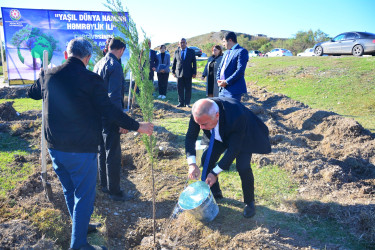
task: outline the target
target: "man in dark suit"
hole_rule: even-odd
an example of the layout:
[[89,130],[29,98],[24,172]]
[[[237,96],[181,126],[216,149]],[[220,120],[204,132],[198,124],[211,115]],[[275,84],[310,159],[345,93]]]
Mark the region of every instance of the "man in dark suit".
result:
[[179,103],[176,107],[186,107],[184,106],[190,107],[190,103],[192,90],[192,78],[196,78],[196,63],[195,52],[193,49],[187,48],[187,43],[185,38],[182,38],[179,44],[180,48],[175,52],[172,68],[172,72],[173,76],[177,78],[178,98]]
[[[267,126],[255,115],[238,101],[232,98],[218,97],[210,99],[208,98],[199,100],[193,105],[192,114],[186,136],[185,146],[189,168],[189,179],[196,179],[200,176],[200,172],[199,168],[196,164],[196,157],[195,144],[201,128],[203,131],[203,142],[210,138],[209,146],[204,152],[202,156],[202,163],[203,167],[202,178],[211,188],[212,193],[217,200],[223,198],[218,181],[218,176],[222,170],[229,170],[231,164],[236,158],[236,167],[241,179],[245,205],[243,216],[247,218],[255,216],[254,191],[254,178],[250,164],[252,153],[265,154],[271,152],[271,148],[269,140],[269,132]],[[222,159],[217,163],[220,157],[224,153]]]
[[158,67],[159,62],[157,57],[157,53],[156,51],[151,49],[151,40],[148,40],[148,44],[150,49],[149,51],[150,65],[149,80],[151,80],[153,81],[154,76],[154,72],[155,72],[157,67]]
[[223,39],[223,46],[228,49],[224,54],[220,65],[217,71],[217,79],[219,79],[217,82],[219,86],[219,97],[231,97],[241,101],[242,94],[247,93],[246,83],[244,78],[246,66],[249,58],[248,51],[240,46],[237,42],[237,38],[235,32],[227,32]]

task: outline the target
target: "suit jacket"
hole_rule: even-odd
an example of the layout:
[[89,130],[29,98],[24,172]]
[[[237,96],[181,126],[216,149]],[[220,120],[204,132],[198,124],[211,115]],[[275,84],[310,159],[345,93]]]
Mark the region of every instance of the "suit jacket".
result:
[[157,52],[154,50],[150,49],[150,70],[151,72],[153,67],[157,68],[159,63],[159,61],[157,57]]
[[157,66],[156,72],[158,72],[159,74],[160,69],[160,65],[163,64],[167,67],[163,68],[165,71],[165,73],[169,73],[170,71],[170,54],[166,52],[165,53],[164,60],[162,61],[161,57],[161,53],[158,53],[157,56],[159,63],[158,68]]
[[[228,50],[224,53],[222,61],[218,69],[217,74],[217,79],[220,79],[220,73],[222,68],[224,67],[224,78],[228,85],[224,88],[219,89],[225,93],[227,91],[232,94],[236,95],[238,94],[247,93],[246,83],[244,78],[246,66],[249,58],[247,50],[243,48],[238,44],[235,49]],[[225,59],[230,50],[230,54],[225,65],[224,66]]]
[[150,79],[152,79],[154,75],[154,71],[152,69],[153,67],[157,68],[159,63],[157,56],[157,52],[154,50],[150,49],[150,70],[149,75]]
[[[219,131],[223,144],[227,149],[223,157],[218,163],[219,167],[224,170],[228,170],[230,166],[239,153],[241,152],[265,154],[271,152],[271,148],[269,140],[269,132],[267,126],[252,112],[238,101],[232,98],[220,97],[212,98],[219,106]],[[199,135],[200,127],[194,120],[194,116],[191,116],[185,142],[186,156],[196,155],[195,147],[195,143]],[[203,130],[203,140],[206,141],[210,138],[211,134],[210,130]]]
[[182,60],[181,55],[181,50],[179,47],[179,49],[175,51],[175,53],[172,68],[172,73],[176,75],[177,78],[186,77],[190,78],[194,75],[196,75],[196,62],[195,53],[194,49],[186,48],[185,58],[186,59]]
[[[214,82],[213,93],[214,97],[217,97],[219,92],[219,88],[217,82],[217,73],[219,66],[221,63],[223,56],[220,56],[215,59],[215,61],[216,61],[214,67]],[[208,81],[209,69],[210,71],[209,64],[214,60],[213,56],[209,57],[203,73],[202,75],[203,77],[207,77],[206,80],[207,78],[206,86],[207,86],[206,90],[206,94],[208,94]]]

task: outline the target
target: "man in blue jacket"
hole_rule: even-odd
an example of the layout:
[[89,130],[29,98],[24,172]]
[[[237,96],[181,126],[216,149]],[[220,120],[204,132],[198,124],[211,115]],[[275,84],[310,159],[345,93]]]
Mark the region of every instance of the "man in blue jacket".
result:
[[119,108],[112,104],[109,98],[102,78],[96,74],[86,69],[92,54],[92,45],[81,37],[70,41],[67,48],[68,59],[64,64],[41,72],[39,79],[28,90],[28,97],[38,100],[43,99],[44,110],[42,119],[44,123],[44,133],[53,167],[62,185],[66,202],[72,221],[71,249],[96,249],[87,242],[87,232],[94,205],[97,168],[97,156],[98,148],[101,138],[102,116],[124,129],[137,131],[141,133],[152,134],[153,128],[153,123],[140,123],[129,117]]
[[[120,133],[120,129],[118,125],[103,118],[102,123],[103,129],[102,131],[103,139],[99,147],[99,164],[98,162],[99,177],[102,191],[109,194],[111,199],[118,201],[125,201],[133,198],[125,192],[121,190],[120,186],[121,168],[121,156]],[[119,109],[124,109],[124,102],[123,104],[125,81],[123,71],[120,60],[127,46],[119,39],[114,38],[110,40],[108,47],[108,53],[94,66],[94,72],[101,76],[103,78],[105,87],[108,91],[108,95],[113,105],[114,105]]]
[[234,98],[240,101],[242,94],[247,93],[246,83],[244,78],[246,66],[249,58],[248,55],[248,51],[240,46],[237,42],[237,38],[235,32],[227,32],[223,39],[223,46],[227,49],[224,54],[220,65],[217,71],[217,79],[219,79],[217,82],[219,86],[219,97],[229,97]]

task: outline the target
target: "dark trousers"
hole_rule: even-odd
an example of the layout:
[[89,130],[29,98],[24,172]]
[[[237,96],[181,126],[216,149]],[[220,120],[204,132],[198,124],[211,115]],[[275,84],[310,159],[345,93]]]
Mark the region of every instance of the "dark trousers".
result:
[[68,210],[72,220],[72,231],[70,248],[79,249],[87,244],[87,234],[90,218],[93,212],[95,197],[95,192],[97,169],[97,153],[79,153],[65,152],[52,149],[49,149],[53,167],[61,183]]
[[153,82],[154,76],[154,72],[151,68],[150,70],[149,75],[149,80],[152,80]]
[[115,124],[109,124],[103,121],[102,141],[99,147],[99,161],[98,168],[99,176],[101,187],[105,187],[109,190],[110,194],[117,194],[121,191],[120,186],[121,160],[121,153],[120,138],[119,127]]
[[167,91],[167,87],[168,83],[169,73],[157,73],[158,81],[158,83],[159,95],[163,95],[166,96]]
[[192,78],[190,77],[178,77],[177,80],[178,96],[178,100],[179,104],[184,105],[190,105],[191,96],[192,92]]
[[[254,201],[254,178],[250,163],[252,154],[247,152],[241,152],[236,158],[236,167],[241,179],[243,193],[244,199],[244,203],[248,204]],[[225,151],[227,149],[224,144],[219,141],[215,140],[209,163],[206,178],[210,171],[216,167],[216,164],[220,157]],[[213,194],[219,193],[221,191],[220,189],[219,178],[216,183],[212,185],[211,190]],[[203,153],[201,159],[202,165],[203,167],[205,159],[207,152],[207,148]]]

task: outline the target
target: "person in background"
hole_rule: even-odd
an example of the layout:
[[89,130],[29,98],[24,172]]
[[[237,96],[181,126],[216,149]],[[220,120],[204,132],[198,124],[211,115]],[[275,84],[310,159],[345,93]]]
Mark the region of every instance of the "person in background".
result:
[[159,64],[156,71],[157,71],[158,83],[159,94],[158,98],[163,99],[167,98],[166,97],[168,81],[170,69],[170,54],[166,52],[166,46],[162,44],[160,48],[160,52],[157,56],[159,63]]
[[240,101],[242,94],[247,93],[247,89],[245,79],[244,77],[247,63],[249,58],[248,51],[240,46],[237,42],[237,38],[235,32],[227,32],[223,39],[223,45],[228,50],[224,52],[223,58],[217,72],[217,82],[219,87],[219,97],[229,97],[234,98]]
[[149,55],[150,65],[149,80],[152,80],[153,82],[154,76],[154,72],[155,72],[157,68],[159,63],[156,51],[151,49],[151,40],[148,40],[148,44],[150,49]]
[[108,52],[109,48],[109,44],[112,39],[112,37],[108,37],[110,38],[107,38],[106,42],[105,47],[102,52],[103,53],[103,57],[104,55],[105,57]]
[[217,97],[219,93],[219,88],[217,82],[217,72],[222,59],[223,55],[222,49],[220,45],[214,45],[212,49],[212,56],[208,58],[208,60],[201,78],[202,82],[207,76],[206,89],[206,95],[209,97]]
[[187,48],[187,43],[185,38],[182,38],[179,43],[180,48],[175,51],[174,60],[173,59],[172,72],[173,76],[177,78],[178,101],[179,103],[176,107],[190,107],[190,103],[192,91],[192,78],[196,78],[196,63],[195,52],[193,49]]
[[98,148],[101,138],[102,116],[126,130],[132,130],[151,135],[153,130],[153,123],[140,123],[129,117],[120,109],[111,103],[106,90],[103,79],[98,75],[86,69],[92,54],[92,46],[89,41],[82,38],[77,38],[70,41],[67,47],[68,60],[63,64],[47,70],[42,70],[39,77],[29,89],[27,94],[31,98],[37,100],[43,99],[44,112],[43,113],[44,133],[53,168],[61,182],[68,210],[72,220],[71,249],[107,249],[103,247],[93,246],[88,243],[87,238],[90,218],[93,213],[97,172],[97,156]]

